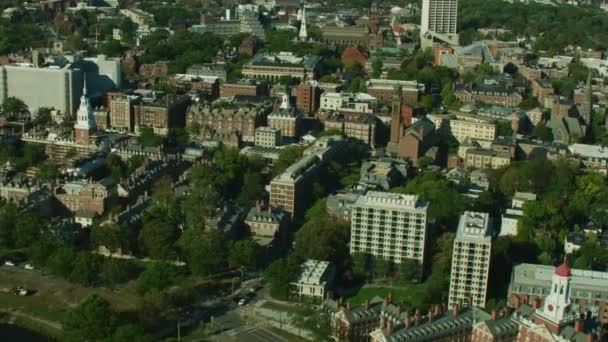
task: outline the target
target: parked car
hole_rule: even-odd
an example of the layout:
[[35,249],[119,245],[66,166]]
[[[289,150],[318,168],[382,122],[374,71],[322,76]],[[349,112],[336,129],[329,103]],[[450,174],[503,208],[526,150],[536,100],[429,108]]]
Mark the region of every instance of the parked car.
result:
[[34,266],[30,264],[26,264],[24,267],[25,269],[30,270],[34,270]]
[[238,303],[239,306],[243,306],[247,304],[247,298],[242,298]]
[[14,267],[15,265],[15,263],[11,262],[13,261],[8,260],[4,262],[4,265]]

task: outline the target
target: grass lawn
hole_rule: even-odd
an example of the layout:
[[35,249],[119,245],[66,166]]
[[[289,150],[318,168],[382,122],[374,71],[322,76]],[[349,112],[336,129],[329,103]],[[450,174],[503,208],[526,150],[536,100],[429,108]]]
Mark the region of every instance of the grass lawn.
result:
[[376,296],[383,299],[387,297],[389,293],[393,294],[394,302],[403,303],[407,306],[421,306],[422,304],[424,290],[423,285],[417,284],[408,284],[403,286],[389,286],[385,287],[379,286],[370,286],[361,288],[357,294],[351,297],[346,299],[354,306],[362,305],[366,299],[371,300]]

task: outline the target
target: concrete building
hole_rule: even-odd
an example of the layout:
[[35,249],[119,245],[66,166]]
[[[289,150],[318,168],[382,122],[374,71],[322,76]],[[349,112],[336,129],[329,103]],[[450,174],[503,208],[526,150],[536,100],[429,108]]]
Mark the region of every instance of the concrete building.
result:
[[359,183],[361,183],[371,187],[377,186],[387,191],[398,184],[405,181],[408,175],[408,169],[410,168],[410,164],[406,159],[390,158],[382,158],[377,160],[371,160],[363,162],[361,167]]
[[353,206],[351,220],[351,237],[350,250],[351,254],[362,252],[399,264],[406,259],[411,259],[416,261],[422,266],[425,260],[426,239],[428,227],[427,218],[429,204],[421,201],[417,196],[383,192],[369,191],[366,195],[359,197]]
[[458,0],[423,0],[422,5],[421,22],[420,31],[422,48],[432,47],[433,41],[436,39],[452,45],[458,45],[459,38],[457,32]]
[[572,157],[578,160],[582,168],[589,170],[606,173],[608,170],[608,150],[603,146],[592,145],[582,144],[577,143],[569,146],[568,149]]
[[135,8],[128,9],[120,9],[120,13],[130,19],[134,23],[139,26],[146,25],[154,23],[154,16],[151,14],[139,9]]
[[241,33],[247,33],[255,35],[259,40],[265,40],[264,28],[258,17],[258,13],[255,7],[248,5],[239,5],[235,13],[230,9],[226,9],[225,16],[218,18],[205,14],[201,16],[200,25],[195,25],[190,28],[191,31],[200,33],[205,32],[210,32],[222,36],[227,37],[240,34]]
[[441,133],[445,134],[454,138],[461,144],[467,141],[475,141],[490,142],[495,140],[496,136],[496,126],[492,119],[476,115],[461,113],[456,113],[456,114],[444,116],[438,115],[428,115],[427,117],[433,121],[438,129],[441,129]]
[[519,220],[523,217],[523,206],[525,202],[530,201],[536,201],[536,195],[532,193],[516,192],[513,198],[511,203],[511,207],[506,209],[505,213],[502,214],[501,221],[501,226],[499,236],[517,236],[517,228]]
[[322,166],[329,160],[335,157],[342,150],[343,142],[342,138],[338,136],[328,136],[319,139],[311,146],[306,149],[302,158],[287,168],[284,172],[273,179],[270,184],[270,204],[272,208],[281,208],[292,215],[301,213],[311,199],[310,187],[311,187],[315,177]]
[[0,67],[0,104],[10,97],[14,97],[23,101],[32,113],[43,107],[52,108],[68,115],[74,115],[79,104],[79,99],[82,94],[83,84],[82,70],[77,68],[72,64],[65,62],[44,67],[39,67],[34,64],[25,63],[4,65]]
[[465,166],[469,168],[486,169],[484,168],[498,169],[502,167],[510,164],[511,160],[511,153],[502,151],[497,151],[493,149],[487,148],[470,148],[466,150]]
[[460,218],[454,243],[450,281],[450,286],[448,303],[448,307],[452,308],[460,302],[468,302],[471,297],[472,305],[483,308],[486,303],[489,275],[492,242],[492,238],[489,214],[485,213],[473,212],[466,211]]
[[261,126],[263,127],[258,127],[255,131],[255,142],[254,142],[256,146],[269,147],[275,147],[281,145],[281,138],[282,138],[280,129],[277,129],[265,126]]
[[293,293],[299,298],[307,297],[315,300],[322,301],[325,296],[328,289],[330,289],[333,284],[335,273],[335,269],[328,261],[308,260],[302,264],[300,277],[297,281],[291,284],[294,290]]
[[378,100],[366,93],[350,93],[344,92],[338,93],[328,92],[322,94],[320,97],[320,104],[319,109],[322,111],[336,111],[348,113],[365,113],[372,114],[377,107]]
[[97,55],[99,56],[82,59],[79,63],[86,76],[87,86],[87,91],[94,96],[101,96],[111,90],[122,88],[122,63],[120,58],[109,58],[104,55]]
[[277,53],[257,53],[248,63],[243,66],[242,73],[245,77],[257,79],[265,79],[274,82],[278,82],[281,77],[288,76],[298,79],[302,81],[310,79],[315,79],[317,74],[321,58],[318,56],[309,55],[300,57],[290,52],[281,52]]
[[227,77],[227,65],[218,63],[204,63],[200,64],[195,64],[187,68],[186,74],[190,75],[203,76],[207,76],[216,77],[225,82]]

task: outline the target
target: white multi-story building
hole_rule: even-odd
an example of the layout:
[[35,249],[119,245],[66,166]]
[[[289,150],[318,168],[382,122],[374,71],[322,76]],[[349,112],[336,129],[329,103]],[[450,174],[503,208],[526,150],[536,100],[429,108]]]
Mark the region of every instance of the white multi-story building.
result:
[[316,298],[322,300],[325,296],[327,290],[332,286],[335,270],[333,266],[328,261],[308,260],[302,264],[300,277],[297,282],[291,284],[297,297],[303,297]]
[[384,192],[369,191],[366,195],[359,197],[353,206],[351,217],[351,233],[350,254],[362,252],[400,264],[404,259],[413,259],[418,261],[421,266],[424,262],[428,224],[427,219],[429,203],[420,201],[418,196]]
[[433,38],[437,38],[440,40],[456,45],[458,44],[457,26],[458,6],[458,0],[423,0],[422,7],[420,35],[421,33],[421,41],[424,47],[428,47],[432,46]]
[[467,303],[471,300],[472,305],[483,308],[486,302],[492,244],[489,219],[490,220],[489,214],[477,212],[465,212],[460,219],[454,244],[453,251],[448,306],[452,307],[460,302]]
[[320,95],[320,111],[337,111],[353,113],[373,113],[374,106],[377,104],[377,99],[374,97],[365,93],[349,93],[343,92],[341,93],[330,92]]
[[275,147],[281,144],[281,130],[271,127],[264,126],[256,128],[255,133],[255,145],[259,146],[268,147]]

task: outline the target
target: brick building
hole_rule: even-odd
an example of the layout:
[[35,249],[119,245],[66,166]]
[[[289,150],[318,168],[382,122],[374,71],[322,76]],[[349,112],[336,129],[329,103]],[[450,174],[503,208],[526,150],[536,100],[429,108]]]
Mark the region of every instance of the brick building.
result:
[[322,121],[325,130],[337,130],[348,137],[358,139],[371,147],[375,147],[377,140],[378,120],[374,115],[368,114],[345,114],[337,112],[330,112],[325,115]]
[[320,97],[321,90],[314,84],[306,83],[302,83],[296,87],[296,108],[310,115],[316,112],[319,107]]
[[478,102],[494,104],[503,106],[514,107],[518,106],[523,100],[522,95],[509,85],[504,82],[499,82],[497,83],[492,80],[487,80],[482,84],[457,87],[454,92],[454,94],[461,102],[466,104],[471,103]]
[[239,135],[243,141],[251,142],[255,142],[255,131],[257,127],[263,126],[268,115],[272,110],[272,106],[269,104],[259,106],[227,104],[221,104],[217,105],[206,103],[202,104],[198,103],[190,106],[187,110],[186,119],[186,126],[190,129],[209,129],[213,131],[228,133],[235,133]]
[[138,102],[138,96],[131,96],[123,94],[110,100],[109,105],[109,125],[112,129],[124,132],[134,132],[134,126],[133,105]]
[[225,83],[221,84],[220,89],[220,97],[245,96],[266,96],[268,92],[266,84],[262,82],[255,80],[248,79],[244,79],[234,83]]
[[145,127],[152,128],[155,134],[166,136],[170,128],[175,128],[184,127],[186,110],[187,110],[190,100],[188,96],[166,95],[158,99],[149,99],[145,98],[133,107],[134,117],[134,129],[137,134],[141,128]]
[[139,69],[139,74],[143,77],[148,79],[152,79],[158,77],[166,76],[168,73],[168,62],[164,61],[159,61],[152,64],[142,64]]
[[419,101],[420,95],[424,90],[424,85],[420,84],[416,81],[382,80],[384,79],[370,79],[367,84],[367,93],[381,101],[391,101],[395,98],[402,97],[405,103],[416,103]]
[[431,147],[435,145],[436,140],[434,123],[424,117],[408,127],[405,125],[397,112],[394,116],[391,122],[391,138],[387,150],[391,154],[409,158],[416,164],[420,158],[424,156]]
[[80,181],[73,181],[57,187],[54,191],[54,195],[63,206],[73,213],[82,210],[96,213],[102,215],[110,207],[117,196],[117,191],[115,182],[110,178],[106,178],[98,182]]

